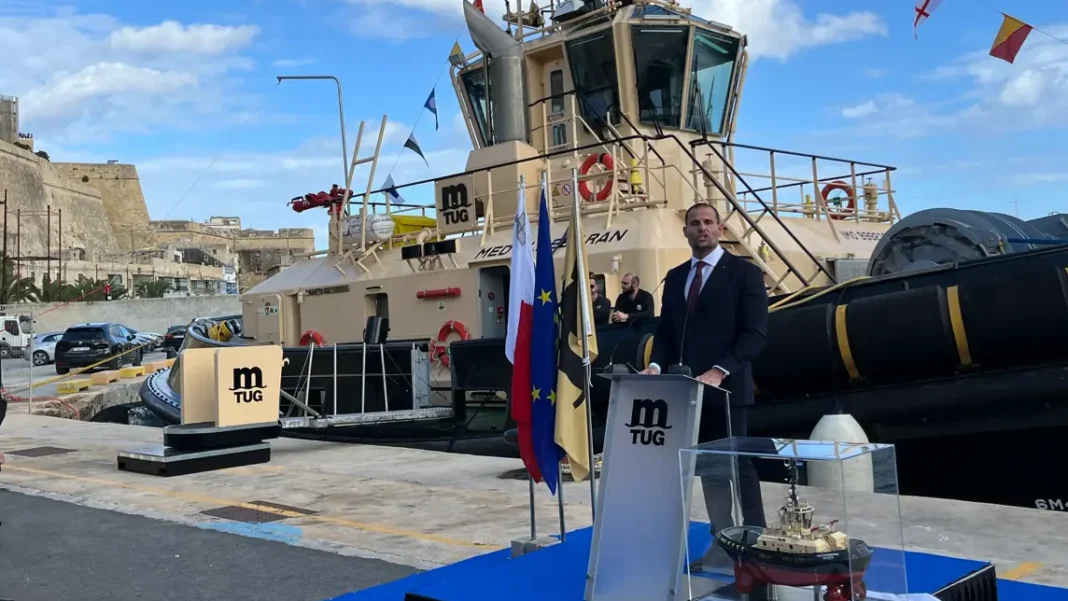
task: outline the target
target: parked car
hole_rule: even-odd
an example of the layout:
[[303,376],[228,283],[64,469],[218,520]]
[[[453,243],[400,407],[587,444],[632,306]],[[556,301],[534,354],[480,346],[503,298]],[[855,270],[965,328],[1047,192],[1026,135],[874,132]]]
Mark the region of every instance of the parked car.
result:
[[34,338],[32,344],[32,357],[27,353],[23,355],[26,360],[32,360],[33,366],[40,366],[49,364],[55,362],[55,349],[56,345],[63,335],[63,332],[38,333]]
[[139,343],[144,345],[145,352],[151,352],[157,350],[162,345],[162,336],[156,333],[138,331],[128,326],[125,326],[128,331],[133,334],[138,339]]
[[168,348],[173,349],[176,353],[180,350],[185,338],[187,326],[170,326],[163,338],[162,348],[166,349]]
[[55,355],[56,374],[67,374],[71,368],[86,367],[112,357],[110,361],[97,367],[107,369],[119,369],[123,364],[141,365],[145,350],[134,334],[122,324],[114,323],[83,323],[68,328],[56,346]]

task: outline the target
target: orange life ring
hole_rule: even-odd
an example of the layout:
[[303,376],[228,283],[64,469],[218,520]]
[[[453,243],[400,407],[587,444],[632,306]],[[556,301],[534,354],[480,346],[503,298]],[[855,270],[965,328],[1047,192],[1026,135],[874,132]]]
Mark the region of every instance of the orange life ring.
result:
[[308,330],[303,333],[299,344],[302,346],[306,346],[313,341],[318,346],[325,346],[325,339],[321,334],[314,330]]
[[829,193],[835,190],[842,190],[846,192],[848,196],[848,201],[846,209],[842,211],[831,211],[828,207],[828,214],[833,219],[844,219],[856,212],[856,203],[855,190],[845,182],[840,180],[836,180],[824,186],[820,193],[825,203]]
[[467,341],[470,337],[469,331],[463,323],[455,320],[451,320],[444,323],[439,330],[436,340],[432,340],[430,344],[429,353],[432,360],[436,359],[445,367],[449,367],[449,357],[446,352],[446,340],[449,334],[454,333],[458,334],[461,340]]
[[[580,171],[581,175],[587,175],[592,166],[599,161],[606,170],[606,174],[609,175],[607,185],[599,191],[596,197],[596,201],[605,201],[609,196],[613,185],[614,161],[611,155],[607,153],[598,154],[594,153],[589,155],[585,160],[581,166]],[[588,202],[592,200],[593,196],[588,185],[588,180],[582,180],[578,185],[580,194],[584,200]]]

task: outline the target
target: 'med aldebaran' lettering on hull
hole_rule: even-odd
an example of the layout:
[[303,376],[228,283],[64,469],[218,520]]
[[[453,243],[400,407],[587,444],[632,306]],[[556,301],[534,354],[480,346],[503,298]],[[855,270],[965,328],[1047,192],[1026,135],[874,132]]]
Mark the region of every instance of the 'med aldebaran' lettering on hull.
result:
[[[599,233],[588,234],[585,241],[587,245],[593,245],[617,242],[622,241],[627,235],[629,231],[627,228],[623,230],[611,230]],[[505,244],[482,248],[473,258],[473,260],[488,259],[502,257],[509,255],[512,248],[512,244]],[[553,240],[552,245],[554,253],[560,249],[566,247],[567,232],[560,237]],[[536,252],[536,239],[531,245]]]

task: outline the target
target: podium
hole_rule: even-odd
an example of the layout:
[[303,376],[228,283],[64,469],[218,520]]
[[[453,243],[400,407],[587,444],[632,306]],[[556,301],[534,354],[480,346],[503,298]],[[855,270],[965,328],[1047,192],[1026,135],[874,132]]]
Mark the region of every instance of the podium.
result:
[[117,466],[119,470],[166,477],[270,462],[270,445],[264,441],[280,436],[279,414],[282,350],[278,345],[263,345],[189,349],[182,351],[182,424],[164,427],[163,444],[118,453]]
[[[681,599],[686,597],[683,566],[686,555],[684,531],[689,515],[683,508],[689,506],[690,490],[684,490],[683,473],[680,469],[680,450],[696,445],[702,411],[722,411],[730,437],[729,393],[721,388],[708,386],[689,376],[678,374],[643,375],[610,373],[600,375],[612,381],[605,435],[604,450],[584,597],[585,601],[674,601],[678,590]],[[712,398],[720,402],[704,408],[704,402]],[[694,468],[691,461],[689,479]]]

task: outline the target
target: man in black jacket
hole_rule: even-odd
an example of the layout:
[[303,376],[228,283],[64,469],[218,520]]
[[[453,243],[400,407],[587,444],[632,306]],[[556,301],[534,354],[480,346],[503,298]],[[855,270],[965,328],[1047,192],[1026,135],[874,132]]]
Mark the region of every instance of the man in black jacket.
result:
[[[720,387],[730,393],[731,436],[747,436],[747,407],[755,402],[751,363],[764,347],[768,317],[768,300],[762,271],[750,262],[725,251],[718,243],[723,230],[718,212],[713,205],[701,203],[692,206],[686,213],[684,233],[693,251],[691,259],[669,271],[665,278],[660,322],[654,335],[650,366],[642,373],[660,373],[673,364],[687,365],[696,379],[710,386]],[[731,525],[731,502],[726,471],[709,466],[710,461],[698,461],[697,475],[701,476],[705,499],[714,531]],[[766,526],[758,475],[751,460],[738,458],[739,493],[745,524]],[[706,387],[698,441],[707,442],[728,436],[723,405],[709,397],[717,392]],[[730,564],[729,557],[714,543],[708,553],[699,561],[706,569]]]
[[654,299],[649,292],[640,288],[640,279],[636,274],[626,273],[620,281],[622,291],[616,299],[611,321],[618,323],[632,323],[645,319],[651,319],[654,315]]

